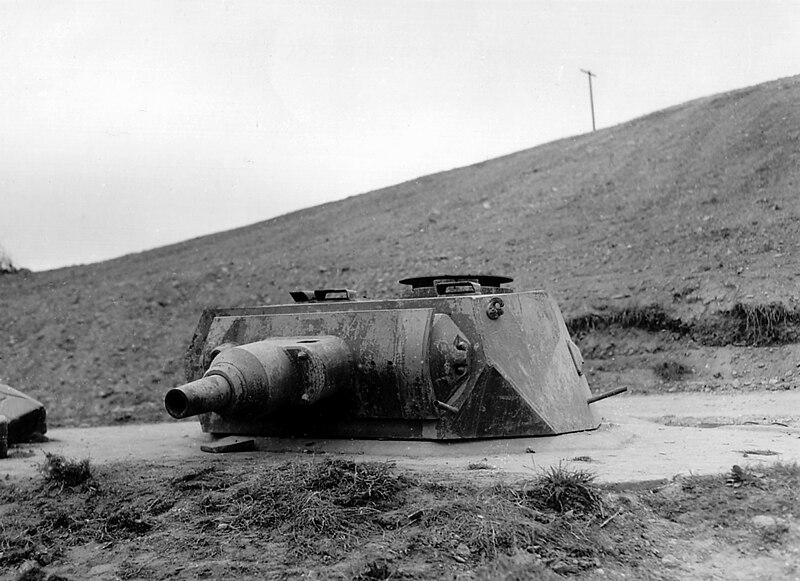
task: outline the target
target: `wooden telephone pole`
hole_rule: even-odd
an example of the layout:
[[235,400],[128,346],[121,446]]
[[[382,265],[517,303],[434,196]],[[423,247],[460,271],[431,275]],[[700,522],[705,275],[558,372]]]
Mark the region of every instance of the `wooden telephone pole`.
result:
[[592,122],[592,130],[596,132],[595,117],[593,100],[592,83],[592,78],[597,76],[588,70],[580,69],[582,72],[587,74],[589,82],[590,104],[591,108]]

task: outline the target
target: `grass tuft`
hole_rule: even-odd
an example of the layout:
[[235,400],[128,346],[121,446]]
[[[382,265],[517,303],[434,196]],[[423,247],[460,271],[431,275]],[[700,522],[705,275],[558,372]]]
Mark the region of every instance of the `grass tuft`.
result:
[[[203,510],[218,527],[244,532],[260,529],[289,535],[296,540],[319,534],[345,539],[354,539],[357,532],[367,532],[383,526],[380,520],[382,511],[396,507],[403,501],[402,493],[411,483],[410,479],[394,474],[394,465],[390,463],[365,462],[359,463],[342,459],[327,459],[320,462],[287,462],[274,467],[268,467],[244,481],[226,488],[219,483],[220,475],[209,473],[191,475],[192,487],[210,489],[199,501]],[[178,478],[173,485],[183,488],[187,483],[186,479]]]
[[60,486],[73,487],[82,484],[91,478],[91,472],[89,459],[83,459],[79,460],[75,459],[67,458],[62,455],[45,452],[45,460],[41,467],[41,471],[46,481]]
[[800,311],[796,309],[791,309],[780,303],[775,302],[764,305],[751,305],[737,302],[727,314],[733,324],[730,333],[729,342],[757,346],[795,342],[800,336],[798,329],[800,325]]
[[603,550],[603,542],[595,532],[602,512],[602,493],[594,483],[594,475],[585,470],[558,466],[544,471],[532,480],[515,484],[500,483],[475,490],[470,495],[463,491],[456,497],[426,508],[418,521],[419,533],[415,540],[415,548],[429,547],[446,554],[458,562],[486,563],[511,555],[529,555],[530,559],[511,568],[518,574],[531,573],[548,567],[563,572],[578,572],[592,567]]
[[527,498],[536,506],[550,509],[562,514],[571,511],[578,514],[592,515],[602,512],[602,496],[599,489],[595,483],[596,476],[591,471],[581,468],[571,468],[562,464],[548,468],[534,480],[526,491]]
[[314,464],[305,478],[303,485],[310,492],[324,494],[330,502],[343,507],[360,507],[387,502],[408,485],[407,481],[393,474],[393,464],[387,462],[381,463],[356,463],[350,460],[336,459]]
[[462,563],[468,560],[479,562],[494,559],[501,555],[534,546],[545,529],[547,520],[541,512],[523,503],[518,490],[505,485],[498,485],[490,488],[477,491],[472,495],[463,495],[426,508],[419,522],[420,532],[414,543],[419,547],[430,547],[459,557]]

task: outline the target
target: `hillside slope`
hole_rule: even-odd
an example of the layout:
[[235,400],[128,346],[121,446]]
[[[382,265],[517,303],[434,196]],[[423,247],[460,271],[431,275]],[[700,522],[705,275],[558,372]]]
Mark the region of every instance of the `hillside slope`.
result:
[[398,278],[443,272],[481,272],[513,276],[516,290],[543,288],[553,293],[568,318],[616,307],[656,305],[683,321],[700,320],[739,303],[764,304],[778,302],[796,310],[800,273],[800,76],[687,103],[614,127],[287,215],[251,226],[97,264],[39,273],[0,276],[0,379],[45,401],[55,424],[163,419],[161,396],[166,387],[182,382],[182,356],[203,306],[286,303],[290,289],[349,286],[373,298],[398,295]]

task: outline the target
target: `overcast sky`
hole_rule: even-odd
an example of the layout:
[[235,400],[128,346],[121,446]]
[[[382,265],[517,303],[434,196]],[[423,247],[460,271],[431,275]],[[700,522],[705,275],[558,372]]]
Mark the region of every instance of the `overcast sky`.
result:
[[358,1],[314,2],[130,0],[122,1],[0,1],[0,244],[18,265],[36,270],[93,262],[255,222],[302,208],[387,186],[419,176],[477,162],[592,129],[587,78],[579,69],[592,69],[598,129],[692,99],[800,73],[800,2],[759,0],[509,1]]

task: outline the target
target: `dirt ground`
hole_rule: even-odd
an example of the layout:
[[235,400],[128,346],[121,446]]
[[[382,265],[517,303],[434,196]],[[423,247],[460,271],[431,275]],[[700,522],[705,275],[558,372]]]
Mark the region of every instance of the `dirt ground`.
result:
[[[452,444],[362,441],[259,439],[257,452],[212,455],[199,450],[208,440],[195,422],[52,430],[50,442],[17,446],[3,463],[0,559],[7,579],[201,579],[205,578],[322,579],[521,579],[525,578],[628,579],[798,579],[800,572],[800,390],[624,395],[593,404],[604,425],[596,431],[561,436]],[[553,474],[592,475],[591,488],[601,500],[596,508],[542,506],[541,478]],[[93,474],[88,481],[70,486],[44,479],[45,454],[87,460]]]
[[601,504],[596,508],[559,510],[535,503],[532,482],[509,482],[492,471],[476,469],[461,477],[398,470],[391,465],[313,458],[266,464],[253,458],[223,458],[213,460],[139,464],[133,478],[130,463],[95,466],[91,480],[71,488],[38,481],[3,489],[3,579],[388,579],[790,579],[798,578],[800,527],[794,490],[800,477],[796,466],[745,470],[740,480],[727,477],[685,477],[660,485],[595,488]]

